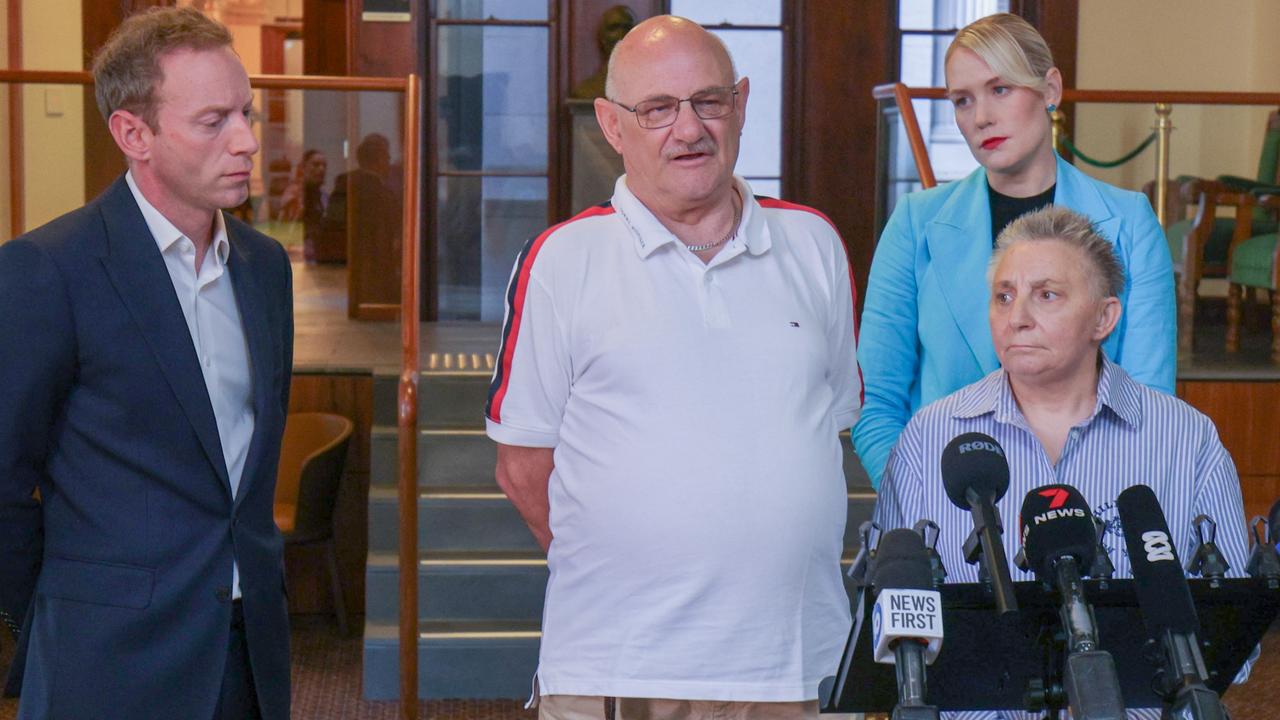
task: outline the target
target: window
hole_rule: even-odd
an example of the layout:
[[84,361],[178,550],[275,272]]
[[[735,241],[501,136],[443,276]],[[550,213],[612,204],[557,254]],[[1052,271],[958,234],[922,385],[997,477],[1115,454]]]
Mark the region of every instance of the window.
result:
[[[898,28],[899,32],[900,81],[911,87],[945,87],[944,56],[957,30],[984,16],[1009,11],[1009,0],[899,0]],[[952,106],[948,101],[915,100],[913,104],[937,180],[941,183],[963,178],[978,166],[955,124]],[[898,197],[921,188],[905,130],[896,122],[890,139],[887,194],[888,211],[892,210]]]
[[739,76],[750,78],[750,92],[746,122],[736,172],[748,180],[756,194],[777,197],[781,195],[782,170],[783,30],[783,10],[781,0],[763,0],[747,3],[736,0],[671,0],[670,11],[706,26],[726,44],[733,59]]

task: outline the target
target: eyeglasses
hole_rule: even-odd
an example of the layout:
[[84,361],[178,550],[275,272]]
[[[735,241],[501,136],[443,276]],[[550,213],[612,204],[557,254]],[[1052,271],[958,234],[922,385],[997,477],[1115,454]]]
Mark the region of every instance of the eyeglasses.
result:
[[666,127],[675,123],[682,103],[688,102],[696,115],[703,120],[710,120],[724,117],[733,112],[738,91],[735,87],[718,87],[701,91],[683,99],[671,97],[661,97],[645,100],[631,107],[612,99],[610,101],[628,111],[634,113],[640,127],[646,129],[657,129]]

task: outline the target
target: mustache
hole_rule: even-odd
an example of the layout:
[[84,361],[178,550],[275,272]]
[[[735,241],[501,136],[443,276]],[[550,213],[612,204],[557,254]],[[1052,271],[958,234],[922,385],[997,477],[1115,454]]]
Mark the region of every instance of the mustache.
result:
[[698,153],[712,155],[718,153],[718,145],[711,137],[703,137],[694,143],[664,151],[664,159],[670,160],[681,155]]

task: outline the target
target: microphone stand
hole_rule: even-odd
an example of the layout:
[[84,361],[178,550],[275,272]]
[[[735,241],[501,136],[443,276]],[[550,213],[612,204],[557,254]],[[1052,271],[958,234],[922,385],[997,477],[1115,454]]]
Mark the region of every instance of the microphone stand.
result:
[[1114,660],[1108,652],[1100,649],[1093,610],[1085,599],[1084,587],[1077,559],[1072,556],[1063,556],[1054,563],[1056,584],[1061,596],[1060,617],[1067,636],[1067,655],[1065,664],[1064,681],[1072,718],[1076,720],[1124,720],[1125,712],[1119,680]]
[[987,570],[998,613],[1003,614],[1017,611],[1017,603],[1008,569],[1007,557],[1001,540],[1002,526],[992,502],[986,500],[971,489],[965,493],[970,504],[974,528],[963,545],[965,561],[971,565],[981,561],[983,569]]
[[1207,687],[1203,681],[1208,675],[1195,635],[1168,631],[1164,635],[1165,664],[1157,674],[1157,683],[1161,684],[1166,698],[1173,694],[1173,698],[1161,716],[1166,720],[1228,720],[1228,716],[1217,694]]
[[899,696],[899,701],[895,706],[890,720],[939,720],[940,716],[937,707],[925,704],[926,688],[926,672],[925,647],[920,643],[910,640],[901,640],[894,646],[895,666]]

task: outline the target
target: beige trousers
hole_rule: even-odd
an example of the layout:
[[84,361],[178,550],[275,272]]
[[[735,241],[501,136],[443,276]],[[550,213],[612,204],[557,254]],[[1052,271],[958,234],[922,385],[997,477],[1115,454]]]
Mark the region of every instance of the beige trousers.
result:
[[[819,717],[817,700],[794,702],[735,702],[626,698],[617,698],[615,718],[607,720],[815,720]],[[598,696],[546,695],[539,698],[539,720],[606,720],[606,699]]]

